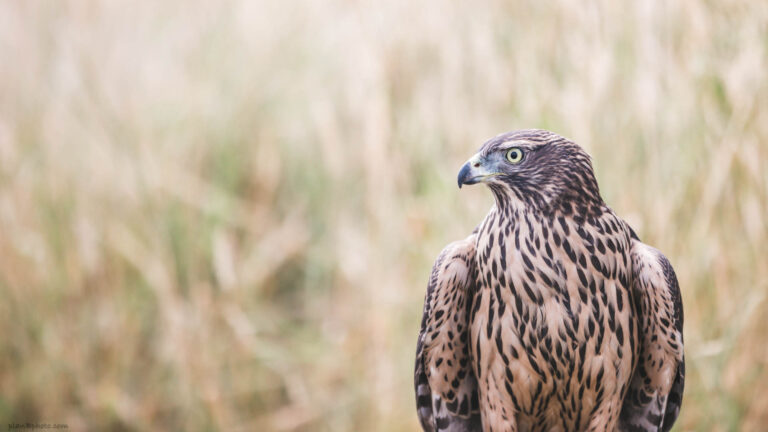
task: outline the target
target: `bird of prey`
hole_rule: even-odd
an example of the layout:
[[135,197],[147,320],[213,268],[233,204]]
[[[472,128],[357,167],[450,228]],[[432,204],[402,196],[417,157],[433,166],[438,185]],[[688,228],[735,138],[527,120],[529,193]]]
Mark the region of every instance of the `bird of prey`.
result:
[[602,201],[588,154],[579,145],[554,133],[541,130],[522,130],[500,135],[486,142],[459,171],[458,186],[485,183],[496,200],[485,219],[468,237],[450,244],[438,255],[429,280],[417,348],[415,381],[418,415],[424,431],[669,431],[678,416],[684,387],[683,312],[677,278],[664,254],[642,242],[630,227]]

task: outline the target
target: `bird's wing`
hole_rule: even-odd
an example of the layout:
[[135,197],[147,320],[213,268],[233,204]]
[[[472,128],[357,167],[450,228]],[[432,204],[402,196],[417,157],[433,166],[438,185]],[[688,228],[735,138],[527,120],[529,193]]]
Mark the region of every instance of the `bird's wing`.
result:
[[476,273],[475,258],[475,234],[466,239],[452,243],[441,252],[433,266],[426,294],[421,329],[418,340],[415,370],[415,386],[418,414],[422,427],[426,431],[444,431],[459,432],[480,430],[480,420],[478,408],[477,383],[473,372],[468,338],[469,310],[475,286]]
[[632,288],[635,306],[638,316],[639,345],[636,350],[637,363],[623,405],[620,418],[620,430],[643,431],[669,431],[679,414],[684,387],[685,369],[683,346],[683,312],[680,290],[674,270],[665,256],[657,250],[644,244],[633,234],[631,253],[633,277]]

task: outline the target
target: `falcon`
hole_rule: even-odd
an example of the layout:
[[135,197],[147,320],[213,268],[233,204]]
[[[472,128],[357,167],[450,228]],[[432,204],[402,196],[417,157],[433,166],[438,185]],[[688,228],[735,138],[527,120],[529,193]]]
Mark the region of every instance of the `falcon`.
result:
[[496,201],[485,218],[468,237],[450,244],[440,253],[432,269],[425,299],[415,367],[415,385],[418,418],[424,431],[669,431],[679,414],[684,386],[683,313],[679,287],[672,265],[661,252],[641,242],[630,226],[613,212],[601,198],[589,155],[579,145],[554,133],[542,130],[521,130],[500,135],[488,141],[463,165],[458,176],[458,186],[486,183]]

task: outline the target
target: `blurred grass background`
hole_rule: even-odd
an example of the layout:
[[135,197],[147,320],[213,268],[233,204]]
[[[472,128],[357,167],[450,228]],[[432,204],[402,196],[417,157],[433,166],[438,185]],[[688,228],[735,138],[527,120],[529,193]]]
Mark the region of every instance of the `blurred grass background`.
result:
[[674,263],[683,290],[688,371],[685,398],[677,430],[708,431],[764,430],[768,422],[768,81],[768,3],[749,1],[446,2],[438,1],[171,1],[155,2],[97,2],[7,1],[0,7],[0,422],[66,422],[71,430],[417,430],[411,373],[422,302],[430,265],[444,244],[467,235],[493,202],[485,188],[456,189],[457,168],[487,138],[507,130],[532,127],[548,128],[577,141],[592,154],[604,198],[646,241],[662,250]]

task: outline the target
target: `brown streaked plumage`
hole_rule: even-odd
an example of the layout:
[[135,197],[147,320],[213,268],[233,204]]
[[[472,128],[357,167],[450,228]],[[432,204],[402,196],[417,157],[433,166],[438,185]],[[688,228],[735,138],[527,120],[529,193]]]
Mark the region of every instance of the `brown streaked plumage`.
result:
[[589,157],[576,143],[543,130],[525,130],[500,135],[488,141],[460,170],[459,185],[485,182],[494,194],[495,205],[471,236],[446,247],[435,262],[428,287],[417,349],[415,380],[419,419],[425,431],[583,431],[668,431],[677,417],[682,400],[684,370],[681,299],[675,274],[668,260],[659,251],[642,243],[629,226],[602,201]]

